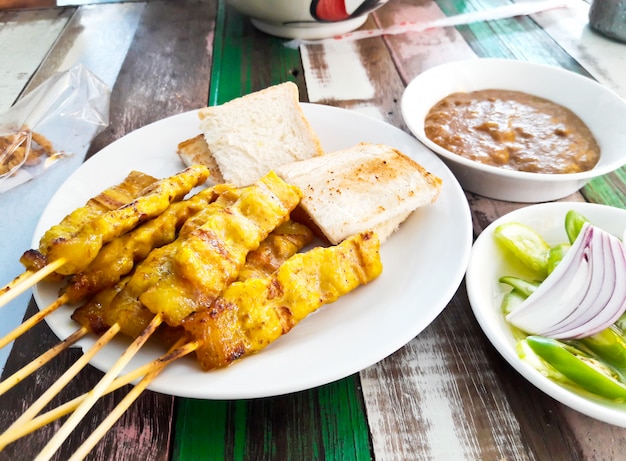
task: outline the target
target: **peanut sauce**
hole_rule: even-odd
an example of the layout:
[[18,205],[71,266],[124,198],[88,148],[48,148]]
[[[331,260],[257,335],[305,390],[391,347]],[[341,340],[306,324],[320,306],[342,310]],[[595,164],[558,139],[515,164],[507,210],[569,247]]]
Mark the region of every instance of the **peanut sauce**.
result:
[[592,133],[580,118],[568,109],[551,101],[518,91],[490,89],[464,93],[454,93],[439,101],[429,112],[425,120],[425,133],[428,138],[445,149],[469,159],[490,165],[512,170],[556,174],[582,172],[592,169],[599,161],[600,149]]

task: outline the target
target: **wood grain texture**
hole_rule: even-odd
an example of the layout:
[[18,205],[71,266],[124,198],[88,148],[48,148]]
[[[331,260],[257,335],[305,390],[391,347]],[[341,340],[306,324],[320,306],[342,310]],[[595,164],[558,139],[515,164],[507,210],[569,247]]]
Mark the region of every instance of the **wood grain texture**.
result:
[[[354,42],[333,42],[320,45],[302,45],[301,50],[309,99],[313,102],[340,107],[360,112],[406,130],[400,111],[400,100],[404,85],[397,72],[383,40],[378,37]],[[370,29],[376,27],[373,19],[369,18],[363,28]]]
[[[142,395],[125,415],[106,435],[86,459],[93,460],[110,460],[112,452],[121,459],[136,460],[168,460],[171,414],[174,400],[148,391]],[[81,349],[74,348],[65,352],[0,398],[1,411],[0,430],[4,430],[18,417],[82,355]],[[57,339],[43,321],[18,339],[9,358],[3,377],[6,377],[57,343]],[[75,448],[92,433],[102,419],[109,413],[128,391],[128,386],[101,398],[52,459],[61,461],[69,458]],[[7,446],[0,454],[0,459],[9,461],[34,459],[47,442],[61,426],[63,419],[47,426]],[[98,383],[102,373],[89,365],[76,376],[50,404],[49,409],[86,392]],[[37,308],[32,302],[27,311],[26,316],[34,314]]]
[[272,37],[254,28],[249,19],[220,1],[218,26],[213,51],[215,56],[209,105],[221,104],[242,95],[265,88],[269,86],[287,81],[293,81],[298,86],[301,101],[307,102],[307,95],[304,84],[304,77],[298,51],[287,48],[283,45],[284,40]]
[[358,387],[359,383],[357,375],[310,390],[282,396],[250,400],[228,401],[216,401],[189,399],[180,399],[177,410],[173,459],[181,461],[210,460],[244,460],[267,461],[282,459],[312,460],[316,459],[365,461],[370,459],[367,423]]
[[[518,375],[499,355],[486,340],[473,316],[463,287],[434,323],[401,350],[382,362],[361,372],[361,376],[376,459],[564,459],[612,459],[615,451],[609,440],[616,433],[623,434],[624,430],[594,420],[590,425],[571,422],[572,414],[579,418],[586,419],[543,394]],[[489,56],[529,60],[557,65],[588,75],[586,69],[573,59],[529,18],[514,18],[506,20],[474,24],[453,29],[448,28],[385,38],[399,74],[405,83],[427,68],[450,60]],[[496,5],[503,2],[398,2],[391,3],[374,14],[382,28],[404,20],[428,20]],[[477,236],[489,223],[508,212],[527,205],[496,201],[467,193]],[[602,442],[591,438],[585,428],[595,427],[594,434],[599,435],[603,426],[611,434]],[[621,181],[608,185],[603,178],[594,190],[603,189],[613,196]],[[584,201],[581,193],[574,193],[562,201]]]
[[55,44],[29,83],[25,91],[27,93],[55,73],[66,70],[78,64],[82,64],[107,85],[112,89],[119,71],[134,36],[145,5],[144,3],[116,3],[97,6],[79,8],[69,21]]
[[217,3],[212,0],[184,2],[153,1],[147,3],[133,42],[126,56],[112,91],[110,113],[111,125],[96,138],[90,149],[90,155],[131,131],[166,117],[205,106],[207,101],[211,67],[211,51]]
[[[35,19],[44,13],[49,17],[63,18],[64,27],[54,39],[54,45],[43,55],[32,53],[27,42],[25,47],[18,47],[19,41],[13,42],[14,36],[2,33],[7,28],[30,25],[32,36],[42,37],[42,46],[50,33],[48,22],[37,19],[31,22],[34,12],[25,12],[12,16],[15,26],[0,25],[0,47],[13,55],[25,53],[33,59],[39,59],[40,64],[31,66],[34,74],[25,73],[21,76],[26,84],[20,97],[26,94],[56,73],[81,63],[112,88],[135,31],[143,5],[113,4],[100,7],[40,11]],[[80,166],[87,149],[80,152],[75,152],[71,162],[62,169],[56,168],[38,180],[5,194],[0,202],[0,216],[20,216],[15,220],[0,221],[0,234],[12,236],[11,240],[5,239],[0,240],[0,272],[3,282],[24,270],[18,261],[21,254],[31,244],[31,238],[40,215],[56,190],[74,170]],[[0,313],[0,334],[4,335],[19,325],[25,312],[30,294],[12,303]],[[4,364],[10,348],[0,350],[0,366]],[[3,64],[12,61],[0,59],[0,69],[4,69]],[[26,208],[31,213],[21,213]],[[9,78],[9,74],[3,74],[5,78]],[[5,14],[0,17],[10,17]]]
[[[365,411],[358,387],[359,381],[358,374],[318,388],[280,397],[240,401],[209,401],[190,399],[178,399],[173,456],[175,460],[194,461],[200,459],[231,460],[317,459],[340,460],[369,460],[371,455]],[[216,57],[211,79],[210,104],[219,104],[240,96],[287,80],[296,82],[300,90],[300,100],[307,101],[307,94],[304,90],[304,78],[298,52],[283,46],[281,40],[267,36],[252,27],[248,19],[220,3],[214,50]]]

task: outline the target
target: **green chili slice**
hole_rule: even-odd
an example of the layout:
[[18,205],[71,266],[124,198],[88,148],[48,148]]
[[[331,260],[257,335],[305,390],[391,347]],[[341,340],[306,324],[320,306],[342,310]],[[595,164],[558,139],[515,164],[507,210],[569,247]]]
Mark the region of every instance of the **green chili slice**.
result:
[[582,228],[585,223],[590,221],[577,211],[573,210],[569,210],[566,214],[565,219],[565,230],[569,240],[571,244],[575,241]]
[[540,358],[574,383],[591,393],[611,399],[621,401],[626,400],[626,387],[624,378],[618,371],[574,347],[554,339],[537,336],[529,336],[524,340],[527,344]]

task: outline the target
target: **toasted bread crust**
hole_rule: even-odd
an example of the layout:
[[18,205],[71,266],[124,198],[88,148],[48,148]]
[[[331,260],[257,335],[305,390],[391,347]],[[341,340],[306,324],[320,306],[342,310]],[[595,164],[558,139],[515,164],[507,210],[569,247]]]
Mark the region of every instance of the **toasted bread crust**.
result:
[[433,203],[438,198],[442,184],[441,179],[427,171],[423,166],[396,149],[380,144],[361,143],[355,146],[318,157],[285,165],[277,169],[277,174],[287,182],[300,187],[304,195],[300,207],[331,244],[337,244],[350,235],[366,230],[376,230],[381,241],[385,241],[412,212],[419,207]]
[[223,183],[224,179],[218,165],[213,157],[209,148],[202,134],[200,134],[195,137],[188,139],[179,143],[177,147],[177,153],[186,166],[190,166],[196,164],[200,164],[206,166],[210,172],[210,180],[214,183]]

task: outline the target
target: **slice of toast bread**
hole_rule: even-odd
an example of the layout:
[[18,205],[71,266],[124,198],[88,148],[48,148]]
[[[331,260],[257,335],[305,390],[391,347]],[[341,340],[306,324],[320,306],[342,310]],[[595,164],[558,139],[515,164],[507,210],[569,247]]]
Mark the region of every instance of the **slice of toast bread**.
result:
[[389,146],[381,144],[361,143],[352,147],[305,160],[290,163],[277,168],[276,172],[285,181],[301,188],[304,195],[300,205],[300,211],[305,213],[314,229],[332,244],[337,244],[350,235],[366,230],[373,230],[378,234],[380,241],[384,242],[413,211],[420,207],[435,202],[441,190],[442,181],[408,156]]
[[252,184],[265,174],[283,164],[324,154],[318,137],[311,127],[300,106],[298,88],[293,82],[285,82],[235,99],[220,105],[203,108],[198,113],[200,120],[200,128],[211,156],[219,170],[224,181],[240,187]]

